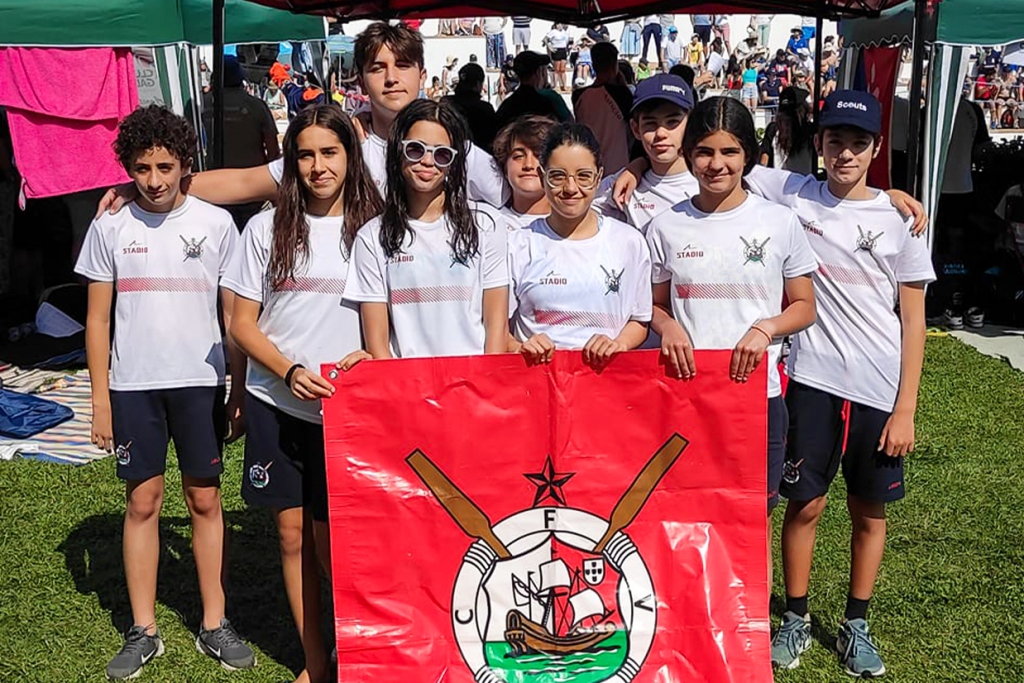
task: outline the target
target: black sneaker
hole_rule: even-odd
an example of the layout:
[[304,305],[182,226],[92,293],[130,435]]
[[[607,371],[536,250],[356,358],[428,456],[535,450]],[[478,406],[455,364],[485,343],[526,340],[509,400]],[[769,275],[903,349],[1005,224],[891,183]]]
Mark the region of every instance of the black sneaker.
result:
[[164,646],[158,632],[151,636],[146,633],[146,628],[141,626],[132,626],[125,636],[125,642],[122,648],[106,667],[106,677],[111,680],[127,680],[132,679],[139,675],[143,666],[156,657],[164,654]]
[[197,650],[217,660],[225,670],[232,671],[254,667],[256,663],[254,654],[250,647],[240,638],[227,619],[222,619],[219,628],[207,630],[201,625],[196,641]]

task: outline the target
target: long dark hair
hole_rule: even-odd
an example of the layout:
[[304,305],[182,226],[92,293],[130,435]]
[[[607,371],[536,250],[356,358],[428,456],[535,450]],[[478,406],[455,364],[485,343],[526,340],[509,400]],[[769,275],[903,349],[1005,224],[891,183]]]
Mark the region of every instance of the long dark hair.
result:
[[723,131],[730,134],[738,140],[745,154],[744,176],[751,171],[757,161],[759,149],[754,123],[750,110],[740,101],[732,97],[717,96],[700,101],[688,115],[682,146],[687,165],[691,166],[691,156],[701,140],[716,132]]
[[344,254],[349,252],[357,230],[383,211],[382,199],[364,164],[360,141],[348,115],[338,105],[326,104],[302,110],[290,124],[284,137],[283,150],[284,170],[279,189],[278,200],[273,220],[273,239],[267,271],[272,288],[277,288],[294,275],[297,266],[309,258],[309,223],[306,215],[308,198],[306,189],[299,178],[297,137],[308,127],[317,126],[331,131],[337,136],[345,150],[347,162],[346,175],[342,193],[344,207],[343,226]]
[[806,91],[790,85],[779,94],[781,103],[778,108],[776,126],[777,141],[780,149],[784,150],[788,156],[792,157],[805,149],[810,149],[813,143],[814,127],[811,118],[811,107],[807,102]]
[[386,201],[381,221],[380,242],[388,259],[400,252],[407,236],[414,237],[410,227],[407,189],[402,170],[404,159],[402,144],[415,122],[430,121],[441,125],[449,136],[450,144],[457,152],[444,177],[445,213],[451,236],[450,243],[455,260],[463,264],[477,254],[479,249],[478,229],[467,199],[467,155],[469,135],[463,118],[450,103],[419,99],[409,104],[398,114],[391,128],[387,143],[386,169],[387,173]]

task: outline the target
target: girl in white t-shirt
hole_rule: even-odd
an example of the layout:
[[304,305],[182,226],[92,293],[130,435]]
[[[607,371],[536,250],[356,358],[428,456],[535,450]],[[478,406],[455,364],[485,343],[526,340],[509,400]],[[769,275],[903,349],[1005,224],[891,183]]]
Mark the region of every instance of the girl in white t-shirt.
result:
[[559,92],[568,92],[566,73],[566,64],[571,38],[566,25],[555,23],[544,39],[553,66],[556,86]]
[[449,103],[418,100],[404,108],[393,123],[387,144],[387,180],[385,212],[360,229],[355,239],[352,274],[345,288],[345,298],[359,304],[367,352],[374,358],[470,355],[505,351],[507,335],[507,233],[504,218],[491,206],[470,204],[466,198],[467,167],[465,150],[468,132],[461,116]]
[[[699,103],[689,115],[682,151],[700,187],[698,194],[652,219],[646,235],[652,252],[654,312],[652,326],[662,339],[661,349],[670,370],[683,379],[695,376],[694,349],[733,349],[729,379],[744,383],[766,356],[769,364],[768,403],[768,506],[770,511],[778,502],[788,420],[777,367],[783,338],[810,326],[816,317],[811,275],[817,264],[795,213],[747,192],[742,179],[756,164],[758,146],[752,116],[744,105],[733,98],[717,97]],[[783,309],[783,294],[789,301]]]
[[509,236],[509,265],[512,291],[509,310],[515,332],[509,350],[520,352],[533,362],[549,362],[556,348],[582,348],[585,361],[598,367],[608,363],[616,353],[636,348],[645,340],[651,314],[650,257],[641,233],[616,219],[600,216],[590,208],[603,175],[599,146],[590,129],[581,124],[560,124],[550,132],[541,155],[541,173],[551,213]]
[[495,159],[502,168],[512,191],[512,197],[501,210],[511,231],[526,227],[535,220],[548,215],[550,208],[540,175],[540,158],[544,143],[550,131],[556,124],[551,118],[533,115],[518,117],[499,131],[494,140],[493,151]]
[[382,200],[363,162],[360,142],[350,120],[340,107],[326,105],[304,110],[292,121],[284,138],[284,170],[276,209],[251,218],[222,285],[237,294],[230,335],[250,360],[246,380],[247,433],[242,494],[248,504],[273,509],[279,531],[285,587],[304,650],[307,681],[327,680],[330,665],[320,630],[320,577],[317,563],[330,574],[325,458],[319,399],[332,395],[332,385],[318,373],[320,365],[352,352],[362,356],[358,310],[341,302],[355,229],[383,210]]

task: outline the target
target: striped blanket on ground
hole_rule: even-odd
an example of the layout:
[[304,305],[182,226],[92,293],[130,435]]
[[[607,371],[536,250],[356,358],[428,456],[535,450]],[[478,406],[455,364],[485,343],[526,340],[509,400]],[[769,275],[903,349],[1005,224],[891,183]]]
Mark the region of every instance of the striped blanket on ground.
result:
[[[109,456],[91,443],[91,429],[92,409],[90,380],[87,371],[63,376],[52,383],[53,388],[41,393],[41,397],[51,400],[71,408],[75,414],[71,420],[21,441],[35,444],[37,449],[36,453],[21,449],[20,456],[29,459],[78,465],[86,464]],[[0,437],[0,449],[6,443],[14,441]],[[15,388],[10,385],[5,385],[9,388]]]

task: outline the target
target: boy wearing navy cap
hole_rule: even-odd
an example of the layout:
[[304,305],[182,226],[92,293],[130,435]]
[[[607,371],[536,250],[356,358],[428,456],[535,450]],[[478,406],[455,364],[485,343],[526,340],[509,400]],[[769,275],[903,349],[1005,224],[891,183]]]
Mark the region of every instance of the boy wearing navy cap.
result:
[[649,166],[645,171],[635,162],[627,168],[640,179],[635,191],[621,210],[613,201],[612,196],[618,175],[608,177],[603,182],[594,205],[595,210],[623,221],[644,232],[649,222],[657,215],[697,193],[699,188],[680,153],[687,117],[694,104],[693,92],[682,78],[668,74],[657,74],[638,83],[634,94],[630,118],[630,128],[635,138],[641,141]]
[[813,276],[817,306],[817,324],[795,335],[786,368],[791,381],[786,396],[791,421],[781,493],[788,501],[781,540],[786,590],[786,613],[772,644],[772,661],[777,668],[796,669],[801,654],[812,645],[807,597],[817,524],[825,507],[828,488],[841,467],[847,486],[847,506],[852,521],[851,574],[845,616],[837,638],[837,650],[848,674],[863,677],[881,676],[886,670],[866,623],[867,610],[881,562],[886,539],[886,504],[904,497],[903,458],[914,449],[914,421],[925,340],[924,286],[935,278],[926,242],[910,233],[910,220],[902,218],[885,193],[867,186],[867,171],[880,150],[881,104],[869,93],[845,90],[827,96],[819,120],[820,132],[815,141],[827,174],[827,181],[791,175],[783,188],[757,187],[768,198],[796,210],[820,266]]

